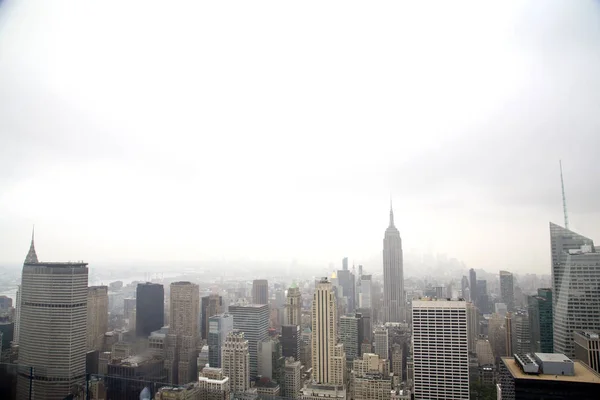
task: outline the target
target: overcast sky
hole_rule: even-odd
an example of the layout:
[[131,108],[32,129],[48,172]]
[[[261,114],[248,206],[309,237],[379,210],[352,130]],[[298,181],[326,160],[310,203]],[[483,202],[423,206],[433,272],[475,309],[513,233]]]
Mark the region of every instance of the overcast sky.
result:
[[177,2],[4,0],[0,12],[0,262],[20,263],[27,252],[31,227],[35,222],[37,251],[42,260],[85,260],[91,264],[124,260],[187,261],[219,259],[292,260],[324,266],[345,256],[358,263],[380,253],[388,217],[390,192],[405,251],[445,253],[464,261],[469,267],[550,273],[548,221],[563,223],[558,160],[563,160],[571,228],[600,242],[600,3],[596,1],[523,1],[357,2],[303,1]]

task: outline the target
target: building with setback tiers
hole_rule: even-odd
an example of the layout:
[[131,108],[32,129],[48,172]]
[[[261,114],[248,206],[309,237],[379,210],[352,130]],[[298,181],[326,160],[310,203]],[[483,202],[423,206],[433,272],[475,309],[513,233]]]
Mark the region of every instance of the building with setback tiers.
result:
[[384,286],[383,291],[384,295],[383,308],[385,322],[401,322],[405,320],[406,304],[404,289],[402,241],[398,230],[394,224],[394,219],[393,210],[390,206],[390,218],[389,225],[385,232],[383,243],[383,282]]
[[88,268],[85,262],[39,262],[32,237],[30,248],[23,266],[22,272],[19,351],[19,364],[25,366],[34,368],[34,376],[30,379],[28,370],[20,369],[18,380],[18,399],[30,399],[30,382],[32,383],[31,392],[34,399],[63,400],[75,387],[83,388],[86,370],[86,324],[88,285]]
[[286,313],[285,317],[286,321],[285,325],[296,325],[300,326],[301,324],[302,308],[301,310],[302,305],[301,292],[297,285],[294,283],[288,290],[285,309]]
[[[314,295],[312,307],[312,357],[313,379],[317,383],[322,384],[343,385],[343,372],[346,368],[345,361],[345,355],[343,349],[343,344],[340,349],[337,344],[337,300],[331,283],[325,277],[318,282]],[[340,368],[340,361],[343,356],[343,363]]]
[[229,377],[231,391],[235,393],[240,393],[244,392],[250,388],[250,363],[249,344],[245,337],[245,333],[235,330],[228,334],[222,350],[222,367],[223,375]]

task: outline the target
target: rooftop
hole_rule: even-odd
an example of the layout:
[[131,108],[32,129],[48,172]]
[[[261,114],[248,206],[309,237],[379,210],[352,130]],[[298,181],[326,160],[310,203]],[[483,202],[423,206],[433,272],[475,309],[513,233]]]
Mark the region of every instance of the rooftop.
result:
[[586,338],[587,339],[597,340],[600,339],[600,334],[599,332],[589,331],[578,331],[574,333],[576,333]]
[[55,267],[53,268],[61,267],[66,268],[79,267],[83,267],[88,265],[89,264],[82,261],[78,261],[74,262],[68,261],[70,262],[45,262],[27,263],[27,261],[24,265],[28,266],[43,267]]
[[[570,376],[542,374],[536,375],[527,374],[523,372],[513,357],[502,357],[502,360],[511,374],[515,379],[532,380],[541,380],[565,382],[579,382],[600,384],[600,376],[584,364],[579,361],[574,361],[575,375]],[[562,361],[560,360],[549,360],[552,361]],[[546,354],[544,353],[535,353],[538,354]],[[560,356],[565,357],[561,353]]]
[[545,362],[565,362],[569,363],[574,362],[565,355],[560,353],[535,353],[535,355],[540,361]]

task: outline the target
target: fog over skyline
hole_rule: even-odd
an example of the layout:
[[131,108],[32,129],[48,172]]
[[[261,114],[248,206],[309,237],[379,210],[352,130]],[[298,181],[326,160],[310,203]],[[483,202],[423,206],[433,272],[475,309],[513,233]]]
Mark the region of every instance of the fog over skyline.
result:
[[[114,1],[97,2],[4,0],[0,10],[0,264],[22,263],[27,252],[32,224],[36,225],[36,248],[42,261],[84,260],[91,265],[131,260],[156,262],[245,259],[328,266],[346,256],[358,264],[380,256],[392,194],[395,219],[406,251],[443,253],[489,272],[505,269],[519,273],[550,273],[549,220],[563,225],[558,159],[562,159],[571,229],[600,242],[600,1],[318,2],[166,2]],[[370,264],[369,270],[380,274],[382,266]]]

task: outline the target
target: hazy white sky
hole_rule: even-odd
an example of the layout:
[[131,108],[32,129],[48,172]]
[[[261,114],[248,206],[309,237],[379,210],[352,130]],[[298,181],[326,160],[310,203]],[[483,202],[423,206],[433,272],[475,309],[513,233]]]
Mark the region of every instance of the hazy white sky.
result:
[[38,253],[43,260],[84,259],[92,264],[123,260],[186,261],[220,259],[291,260],[324,265],[347,256],[358,263],[379,254],[388,220],[389,194],[393,193],[396,222],[407,250],[442,252],[465,261],[468,267],[549,273],[549,220],[562,223],[558,158],[563,159],[572,229],[600,241],[600,2],[566,1],[313,2],[251,1],[230,2],[66,1],[5,0],[0,8],[0,262],[21,263],[27,251],[31,225],[35,223]]

